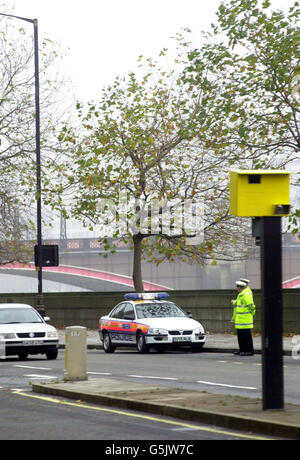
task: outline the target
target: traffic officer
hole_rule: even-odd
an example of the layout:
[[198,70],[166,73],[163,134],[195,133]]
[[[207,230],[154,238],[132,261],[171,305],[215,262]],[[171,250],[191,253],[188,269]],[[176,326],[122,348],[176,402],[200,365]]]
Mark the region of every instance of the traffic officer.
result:
[[239,347],[239,351],[238,351],[233,354],[244,356],[250,356],[254,354],[253,348],[253,344],[251,330],[253,327],[253,317],[255,313],[255,304],[254,306],[252,291],[247,287],[247,283],[239,280],[240,281],[236,281],[236,286],[238,293],[236,300],[232,300],[232,304],[234,307],[233,316],[231,321],[233,322],[237,331],[237,335]]
[[251,294],[252,298],[252,304],[250,308],[250,310],[253,316],[255,315],[255,306],[253,298],[253,293],[249,285],[250,282],[251,281],[245,278],[240,278],[239,282],[240,281],[246,283],[246,285],[245,290],[246,290]]

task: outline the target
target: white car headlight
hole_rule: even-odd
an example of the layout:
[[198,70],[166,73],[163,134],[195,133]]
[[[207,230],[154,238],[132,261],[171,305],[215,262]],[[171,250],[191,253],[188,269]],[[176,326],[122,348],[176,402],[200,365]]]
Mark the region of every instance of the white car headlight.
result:
[[148,334],[159,335],[166,335],[168,334],[167,330],[158,328],[149,328],[148,330]]
[[204,329],[200,327],[195,329],[194,330],[194,334],[203,334],[204,333]]
[[47,332],[47,337],[50,338],[58,338],[57,332],[55,331],[49,331],[51,332]]
[[15,339],[17,338],[15,333],[3,333],[1,334],[0,335],[0,339],[4,340]]

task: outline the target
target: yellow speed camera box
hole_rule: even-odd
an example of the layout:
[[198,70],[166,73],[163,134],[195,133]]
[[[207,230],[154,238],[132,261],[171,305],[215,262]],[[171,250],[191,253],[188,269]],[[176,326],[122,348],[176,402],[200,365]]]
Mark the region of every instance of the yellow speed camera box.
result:
[[290,209],[290,172],[281,170],[234,170],[230,172],[230,214],[242,217],[285,216],[289,215]]

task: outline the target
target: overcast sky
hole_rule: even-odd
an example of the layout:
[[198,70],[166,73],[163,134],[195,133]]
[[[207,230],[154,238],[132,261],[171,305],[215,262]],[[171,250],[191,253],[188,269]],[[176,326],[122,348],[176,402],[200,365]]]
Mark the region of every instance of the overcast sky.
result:
[[[14,14],[32,19],[38,18],[40,38],[44,35],[60,43],[63,49],[69,49],[62,70],[73,81],[75,97],[84,101],[99,99],[100,88],[113,81],[116,75],[125,75],[136,68],[137,57],[141,54],[147,57],[156,57],[160,50],[171,45],[170,37],[188,26],[193,32],[196,41],[200,30],[207,30],[210,23],[214,21],[215,16],[220,0],[41,0],[2,0],[9,8],[15,6]],[[272,0],[272,6],[283,8],[294,3],[293,0]]]

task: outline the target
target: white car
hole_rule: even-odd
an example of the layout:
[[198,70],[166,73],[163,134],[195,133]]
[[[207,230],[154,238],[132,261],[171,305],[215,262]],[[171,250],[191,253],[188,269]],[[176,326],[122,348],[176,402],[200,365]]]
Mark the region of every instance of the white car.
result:
[[39,354],[46,354],[47,359],[56,359],[58,352],[58,344],[59,342],[57,330],[53,327],[45,323],[51,318],[41,316],[34,308],[25,304],[9,303],[7,304],[0,304],[0,358],[9,356],[18,355],[20,359],[26,359],[28,355]]
[[105,353],[110,353],[114,352],[116,347],[136,346],[139,353],[147,353],[150,348],[154,348],[158,351],[163,351],[168,348],[187,347],[195,352],[200,351],[204,345],[206,338],[205,332],[203,326],[197,321],[188,316],[182,309],[172,302],[165,300],[169,297],[169,293],[159,293],[143,294],[133,293],[125,295],[125,301],[120,303],[106,316],[100,318],[99,323],[99,334]]

